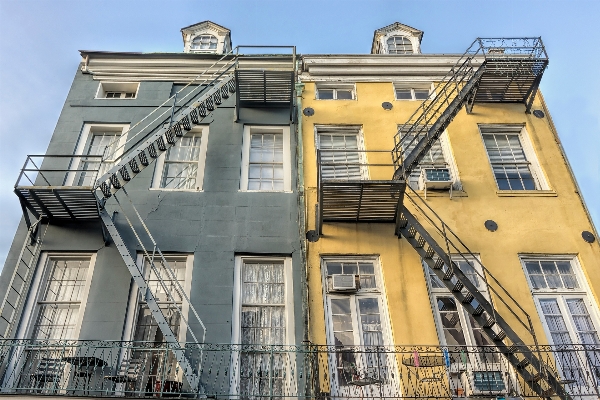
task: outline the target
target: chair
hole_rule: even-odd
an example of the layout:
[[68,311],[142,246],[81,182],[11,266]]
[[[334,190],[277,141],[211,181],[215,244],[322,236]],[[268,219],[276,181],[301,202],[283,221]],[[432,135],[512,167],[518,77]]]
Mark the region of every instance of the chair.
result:
[[[140,359],[124,359],[114,375],[105,376],[103,377],[105,380],[109,380],[117,384],[125,384],[125,392],[130,391],[130,393],[134,389],[131,384],[133,384],[138,381],[140,377],[143,370],[144,361]],[[128,390],[128,386],[132,388]]]
[[53,382],[52,389],[59,389],[57,387],[61,380],[65,367],[65,363],[62,359],[48,358],[41,358],[37,366],[30,375],[31,379],[36,383],[32,386],[43,390],[43,386],[48,382]]

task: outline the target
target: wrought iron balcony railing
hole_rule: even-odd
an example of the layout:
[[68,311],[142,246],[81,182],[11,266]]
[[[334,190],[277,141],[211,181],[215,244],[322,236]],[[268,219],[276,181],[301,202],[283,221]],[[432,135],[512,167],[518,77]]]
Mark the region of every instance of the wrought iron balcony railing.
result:
[[[159,397],[200,397],[240,399],[279,398],[425,398],[512,397],[532,398],[538,396],[510,365],[495,347],[374,346],[358,347],[319,346],[310,344],[300,346],[187,344],[186,351],[201,384],[196,388],[190,388],[169,345],[145,342],[0,340],[0,393],[28,395]],[[561,378],[561,383],[574,398],[597,398],[599,393],[600,369],[600,345],[565,345],[561,346],[540,346],[537,350],[547,365],[556,370]],[[554,395],[549,387],[548,397]]]

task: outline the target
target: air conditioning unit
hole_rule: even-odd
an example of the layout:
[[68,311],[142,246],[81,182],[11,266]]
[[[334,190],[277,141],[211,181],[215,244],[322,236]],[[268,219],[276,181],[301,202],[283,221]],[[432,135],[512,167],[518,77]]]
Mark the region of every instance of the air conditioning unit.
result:
[[331,290],[329,291],[336,292],[352,292],[357,291],[357,287],[356,282],[355,275],[351,274],[332,274],[331,277]]
[[453,182],[451,178],[449,168],[425,168],[421,170],[421,174],[419,178],[419,187],[421,190],[428,189],[449,189],[452,185]]
[[486,397],[497,396],[501,396],[507,394],[507,386],[504,372],[500,370],[471,370],[469,369],[462,374],[462,385],[466,390],[467,397],[474,396],[482,396]]

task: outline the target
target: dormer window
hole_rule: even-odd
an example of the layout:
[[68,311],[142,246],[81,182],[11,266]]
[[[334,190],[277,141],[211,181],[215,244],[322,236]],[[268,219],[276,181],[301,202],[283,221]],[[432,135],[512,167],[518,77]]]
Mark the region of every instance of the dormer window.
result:
[[413,54],[413,46],[411,40],[404,36],[392,36],[387,39],[388,54]]
[[217,48],[218,41],[216,37],[212,35],[200,35],[195,37],[192,41],[190,49],[194,51],[203,50],[216,50]]

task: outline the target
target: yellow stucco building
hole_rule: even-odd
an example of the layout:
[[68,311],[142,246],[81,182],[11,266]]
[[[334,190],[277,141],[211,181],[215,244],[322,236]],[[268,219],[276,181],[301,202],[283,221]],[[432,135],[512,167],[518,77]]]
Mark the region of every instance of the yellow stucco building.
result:
[[[429,397],[560,395],[571,393],[594,396],[591,381],[600,377],[600,355],[572,350],[575,362],[553,353],[554,345],[599,345],[600,248],[596,234],[538,86],[547,58],[539,39],[516,41],[477,41],[465,55],[421,54],[422,31],[397,23],[375,31],[371,55],[303,55],[300,73],[300,128],[307,239],[307,276],[309,292],[309,338],[312,343],[329,346],[329,358],[321,363],[322,390],[334,396],[389,396],[400,393]],[[390,349],[396,356],[372,357],[373,348]],[[418,149],[417,164],[409,164],[412,150]],[[359,349],[351,356],[342,349]],[[516,349],[523,344],[535,352]]]

